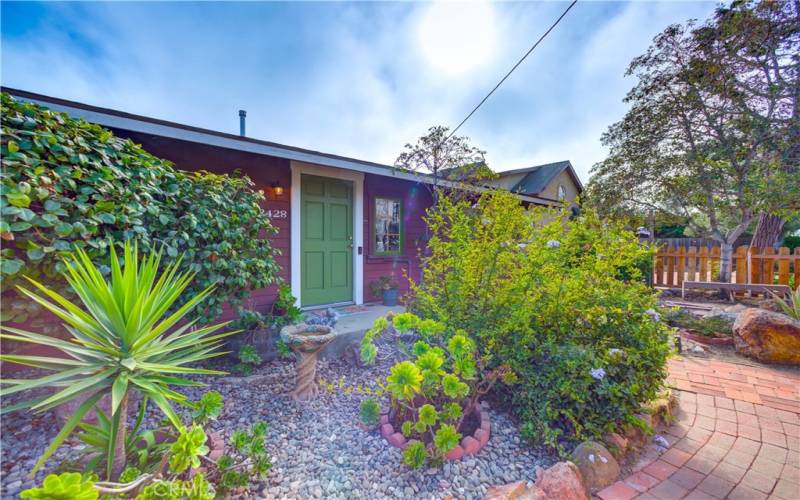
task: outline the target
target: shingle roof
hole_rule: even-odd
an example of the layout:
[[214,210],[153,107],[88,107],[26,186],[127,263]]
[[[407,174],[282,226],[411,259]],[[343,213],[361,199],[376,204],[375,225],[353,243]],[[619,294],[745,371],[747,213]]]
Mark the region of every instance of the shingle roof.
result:
[[565,170],[568,170],[576,185],[579,191],[582,190],[582,185],[574,171],[570,162],[567,160],[520,169],[502,172],[499,173],[500,177],[523,173],[527,174],[513,186],[510,191],[522,194],[526,194],[530,195],[542,192],[555,177]]

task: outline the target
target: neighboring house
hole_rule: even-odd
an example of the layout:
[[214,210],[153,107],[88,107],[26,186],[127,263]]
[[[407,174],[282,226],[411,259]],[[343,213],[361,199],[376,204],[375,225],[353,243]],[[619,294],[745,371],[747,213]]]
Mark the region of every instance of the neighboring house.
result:
[[[168,160],[181,170],[205,170],[217,173],[230,173],[238,169],[249,176],[266,197],[264,208],[279,231],[272,238],[273,246],[283,253],[276,260],[282,266],[281,277],[288,282],[302,307],[318,307],[327,305],[370,302],[379,298],[369,296],[369,283],[383,276],[391,276],[401,284],[401,293],[408,290],[408,277],[420,279],[419,247],[424,243],[425,227],[423,215],[432,202],[428,189],[423,184],[432,180],[429,176],[401,172],[391,166],[293,147],[93,106],[24,91],[4,88],[11,95],[110,128],[117,136],[129,138],[154,155]],[[274,301],[276,289],[253,290],[251,306],[263,311]],[[522,203],[554,206],[556,197],[519,194]],[[567,184],[570,194],[580,187],[576,178],[574,184]]]
[[570,161],[561,161],[552,163],[507,171],[498,173],[499,177],[488,182],[488,184],[505,189],[518,194],[538,197],[553,201],[574,203],[583,190],[583,186]]

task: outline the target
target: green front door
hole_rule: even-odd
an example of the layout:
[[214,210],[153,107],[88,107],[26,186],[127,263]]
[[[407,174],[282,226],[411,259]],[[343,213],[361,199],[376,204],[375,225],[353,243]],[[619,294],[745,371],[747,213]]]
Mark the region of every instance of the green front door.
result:
[[351,182],[330,178],[307,175],[301,175],[301,306],[308,306],[349,301],[353,301],[353,217],[352,198],[353,186]]

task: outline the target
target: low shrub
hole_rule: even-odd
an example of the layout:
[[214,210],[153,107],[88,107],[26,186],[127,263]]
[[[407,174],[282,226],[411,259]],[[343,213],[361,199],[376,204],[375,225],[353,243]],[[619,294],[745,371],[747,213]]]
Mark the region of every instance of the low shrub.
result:
[[655,397],[665,377],[669,329],[658,317],[655,293],[643,283],[640,264],[652,258],[652,249],[640,244],[635,235],[617,223],[601,221],[592,211],[584,211],[572,220],[567,213],[543,209],[526,209],[508,192],[488,192],[473,204],[442,199],[437,209],[426,216],[431,235],[423,262],[423,279],[411,283],[414,299],[412,309],[421,317],[435,320],[446,326],[445,337],[461,332],[473,340],[486,367],[509,366],[519,381],[504,393],[521,419],[526,437],[564,452],[567,441],[599,437],[631,420],[643,403]]

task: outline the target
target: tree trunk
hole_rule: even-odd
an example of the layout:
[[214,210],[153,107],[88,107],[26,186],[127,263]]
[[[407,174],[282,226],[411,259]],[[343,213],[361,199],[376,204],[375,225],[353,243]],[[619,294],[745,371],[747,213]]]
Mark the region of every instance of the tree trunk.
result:
[[718,281],[728,283],[731,281],[732,261],[733,245],[727,242],[721,243],[720,266]]
[[124,470],[126,463],[126,451],[125,447],[128,406],[128,393],[126,392],[117,410],[119,413],[119,428],[114,447],[114,454],[111,479],[116,481]]
[[753,248],[768,248],[773,247],[778,241],[782,234],[785,220],[779,216],[769,214],[762,212],[759,216],[759,220],[752,240],[750,246]]

